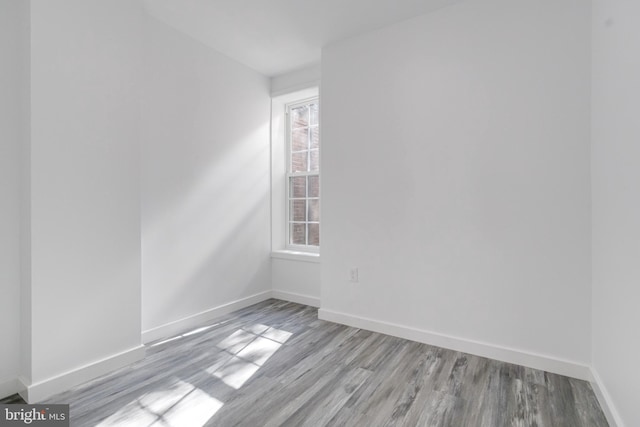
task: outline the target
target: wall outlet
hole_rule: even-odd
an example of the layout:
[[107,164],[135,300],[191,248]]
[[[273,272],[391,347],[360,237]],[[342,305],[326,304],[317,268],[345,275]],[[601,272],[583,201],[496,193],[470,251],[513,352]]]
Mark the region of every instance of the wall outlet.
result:
[[349,278],[350,282],[355,283],[359,282],[359,275],[358,268],[356,267],[351,267],[349,273]]

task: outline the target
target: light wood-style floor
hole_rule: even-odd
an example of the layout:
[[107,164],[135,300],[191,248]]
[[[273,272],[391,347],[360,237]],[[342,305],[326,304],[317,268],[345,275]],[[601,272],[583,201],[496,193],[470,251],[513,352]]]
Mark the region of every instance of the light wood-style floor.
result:
[[561,426],[608,426],[589,384],[583,381],[318,320],[316,308],[270,299],[183,335],[149,346],[144,360],[52,398],[48,403],[70,403],[72,426],[177,426],[182,427],[219,426],[457,426]]

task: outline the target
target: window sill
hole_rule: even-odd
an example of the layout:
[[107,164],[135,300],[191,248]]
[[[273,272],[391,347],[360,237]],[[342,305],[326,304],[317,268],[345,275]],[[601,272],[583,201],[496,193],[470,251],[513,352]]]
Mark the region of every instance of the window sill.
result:
[[271,252],[271,257],[273,258],[290,260],[297,261],[316,263],[320,263],[320,255],[317,253],[302,252],[298,251],[286,250],[276,250]]

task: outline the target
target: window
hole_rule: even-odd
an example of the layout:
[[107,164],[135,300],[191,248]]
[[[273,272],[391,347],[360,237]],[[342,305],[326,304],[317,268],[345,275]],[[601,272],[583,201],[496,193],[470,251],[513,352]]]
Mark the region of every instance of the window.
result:
[[320,259],[320,180],[319,89],[317,85],[286,92],[272,97],[271,136],[271,239],[272,257],[297,261],[318,263]]
[[320,165],[319,152],[320,146],[319,123],[319,106],[318,97],[286,106],[287,126],[287,175],[286,179],[287,187],[287,247],[294,249],[317,251],[320,244],[320,188],[319,179]]

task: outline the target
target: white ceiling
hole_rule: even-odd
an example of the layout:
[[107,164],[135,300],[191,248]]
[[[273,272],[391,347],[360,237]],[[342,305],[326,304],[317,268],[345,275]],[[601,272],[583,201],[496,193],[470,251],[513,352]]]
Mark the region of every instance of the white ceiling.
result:
[[149,13],[161,21],[267,76],[275,76],[319,63],[322,47],[332,42],[385,26],[453,4],[461,0],[144,0]]

